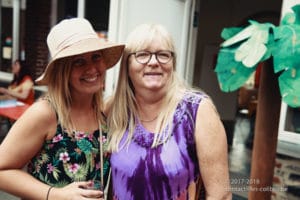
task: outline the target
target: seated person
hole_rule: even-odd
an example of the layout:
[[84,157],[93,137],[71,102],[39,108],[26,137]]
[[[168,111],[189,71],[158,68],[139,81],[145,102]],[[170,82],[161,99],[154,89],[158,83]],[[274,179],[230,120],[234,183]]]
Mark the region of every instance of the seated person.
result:
[[0,94],[2,94],[2,99],[17,99],[17,100],[30,105],[34,102],[34,91],[33,87],[34,83],[24,63],[24,61],[17,60],[13,63],[12,67],[13,79],[8,88],[0,87]]

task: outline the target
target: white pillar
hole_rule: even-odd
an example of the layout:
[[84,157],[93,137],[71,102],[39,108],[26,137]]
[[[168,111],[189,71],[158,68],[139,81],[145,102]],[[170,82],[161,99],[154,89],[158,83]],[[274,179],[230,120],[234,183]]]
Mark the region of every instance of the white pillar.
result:
[[19,26],[20,22],[20,10],[21,0],[13,0],[13,33],[12,42],[13,46],[12,50],[12,62],[17,59],[19,58],[19,36],[20,30]]
[[84,18],[85,16],[85,0],[78,0],[77,15],[77,17]]

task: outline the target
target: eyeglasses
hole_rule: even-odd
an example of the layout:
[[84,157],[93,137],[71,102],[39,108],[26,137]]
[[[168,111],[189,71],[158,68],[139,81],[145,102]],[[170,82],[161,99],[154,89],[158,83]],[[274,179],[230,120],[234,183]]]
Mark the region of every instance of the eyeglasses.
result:
[[166,50],[163,50],[155,52],[144,51],[140,51],[129,54],[129,56],[132,55],[134,55],[137,62],[141,64],[147,64],[151,59],[153,54],[154,54],[157,61],[161,64],[165,64],[167,63],[173,58],[174,54],[173,52]]

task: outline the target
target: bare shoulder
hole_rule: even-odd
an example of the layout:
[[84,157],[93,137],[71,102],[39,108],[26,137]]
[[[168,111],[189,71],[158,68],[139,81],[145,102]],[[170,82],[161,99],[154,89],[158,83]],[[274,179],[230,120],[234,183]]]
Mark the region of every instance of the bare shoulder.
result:
[[56,118],[55,112],[48,101],[43,99],[39,99],[39,100],[30,106],[26,111],[22,117],[30,116],[30,118],[40,118],[38,119],[42,121],[44,120],[46,121],[51,120],[55,120]]
[[25,126],[28,128],[32,127],[35,131],[43,132],[47,134],[47,138],[49,133],[53,133],[56,129],[57,120],[56,118],[56,114],[54,110],[50,104],[47,100],[40,99],[29,107],[24,113],[17,121],[16,123],[20,126]]
[[199,107],[197,112],[196,125],[196,138],[198,138],[198,141],[204,141],[204,140],[208,141],[208,139],[215,139],[220,140],[218,139],[221,135],[222,139],[225,134],[225,132],[222,121],[221,120],[218,112],[214,104],[210,98],[205,98],[200,102]]
[[217,110],[213,102],[210,98],[203,98],[200,103],[198,109],[197,116],[201,116],[200,117],[204,116],[206,117],[204,119],[200,118],[203,120],[206,118],[212,119],[213,118],[219,119],[219,115]]
[[[56,126],[56,120],[55,113],[52,109],[48,102],[43,100],[35,103],[27,109],[24,113],[13,125],[10,129],[0,147],[0,157],[4,158],[5,162],[0,163],[0,168],[20,168],[24,166],[39,151],[45,140],[50,138],[55,134]],[[21,141],[22,145],[15,145]],[[9,154],[6,153],[9,152]]]

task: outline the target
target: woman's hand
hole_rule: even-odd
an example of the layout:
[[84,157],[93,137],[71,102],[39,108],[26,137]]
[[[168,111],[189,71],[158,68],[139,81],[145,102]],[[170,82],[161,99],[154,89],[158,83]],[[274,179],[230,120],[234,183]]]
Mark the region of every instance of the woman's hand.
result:
[[90,189],[86,189],[89,188],[92,182],[74,182],[62,188],[52,188],[49,193],[48,200],[102,200],[104,199],[103,195],[103,191],[99,190]]

